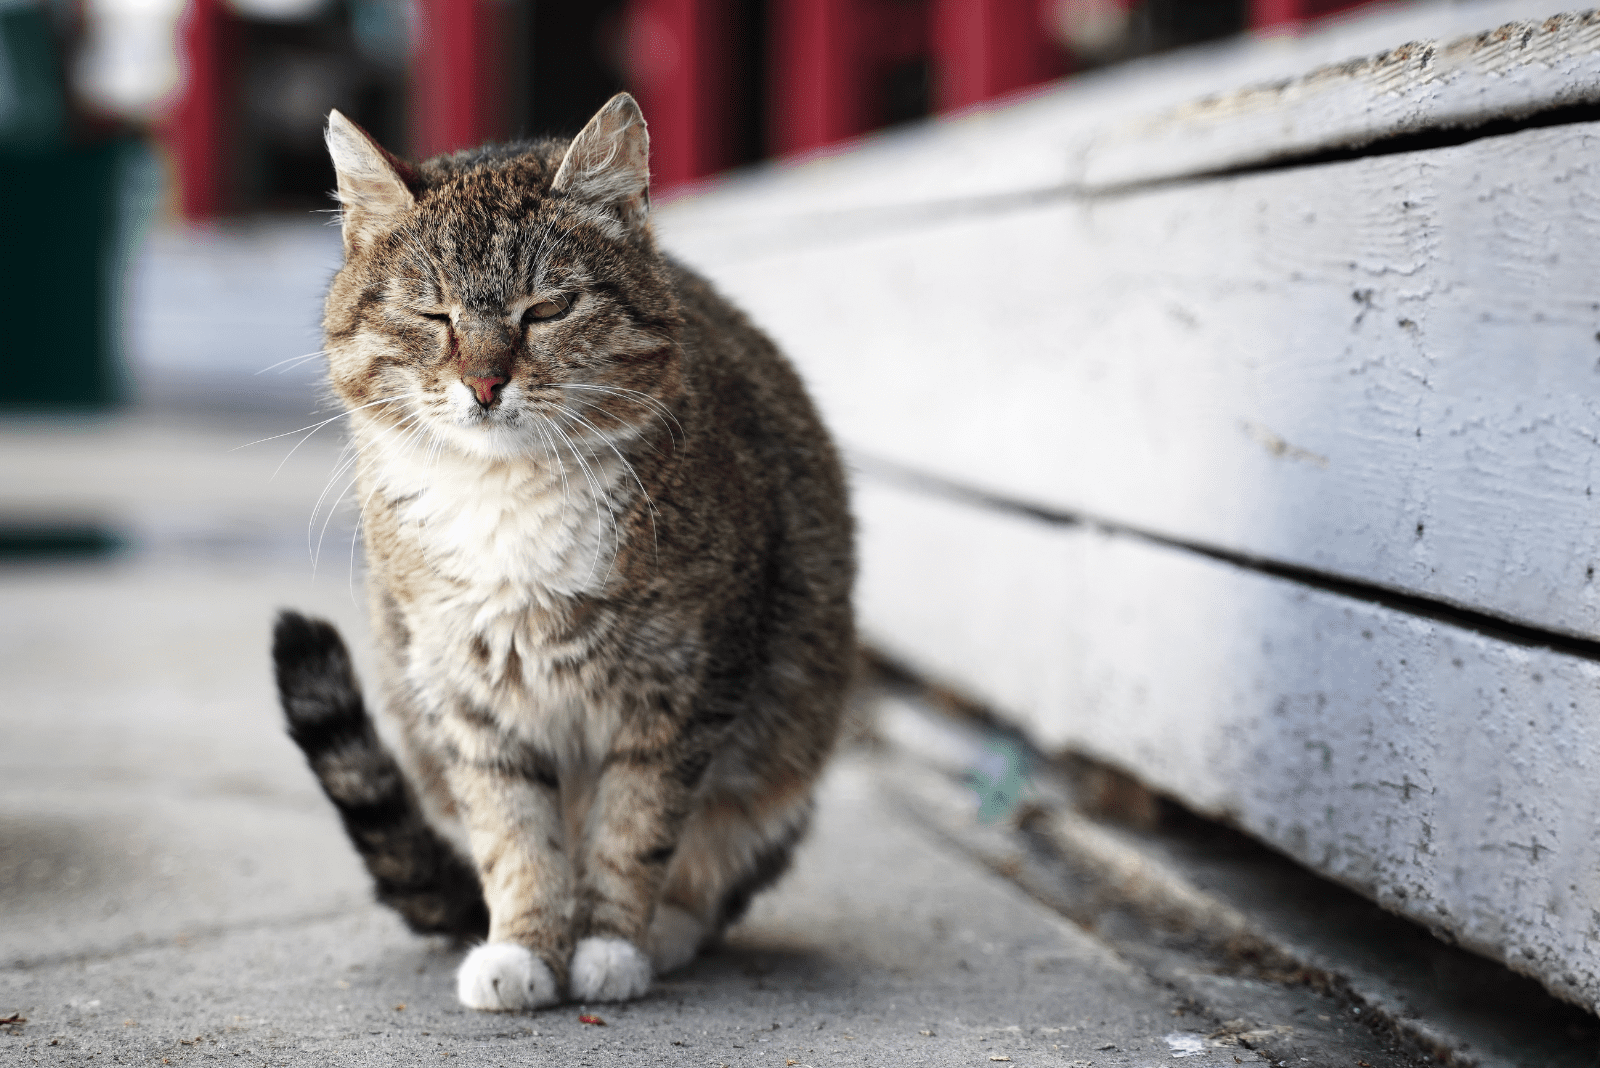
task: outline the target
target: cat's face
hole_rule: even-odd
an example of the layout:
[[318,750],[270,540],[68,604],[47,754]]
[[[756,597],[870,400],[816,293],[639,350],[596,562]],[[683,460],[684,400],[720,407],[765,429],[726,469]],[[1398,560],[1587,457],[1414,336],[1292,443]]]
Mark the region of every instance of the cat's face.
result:
[[647,226],[647,150],[642,119],[630,97],[618,97],[568,146],[553,142],[442,159],[412,171],[335,113],[328,131],[344,205],[346,263],[329,293],[326,321],[331,380],[341,399],[399,448],[420,449],[437,441],[485,458],[540,456],[555,459],[617,439],[659,420],[660,404],[679,389],[679,355],[673,340],[677,311]]

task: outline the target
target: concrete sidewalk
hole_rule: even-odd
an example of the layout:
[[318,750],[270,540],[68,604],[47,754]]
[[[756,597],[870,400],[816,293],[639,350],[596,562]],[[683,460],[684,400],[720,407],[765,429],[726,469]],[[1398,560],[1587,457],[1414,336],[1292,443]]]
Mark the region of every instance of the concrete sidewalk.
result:
[[[846,747],[822,787],[818,822],[793,871],[717,949],[633,1004],[595,1007],[605,1026],[581,1024],[578,1005],[504,1016],[462,1010],[451,980],[461,949],[412,935],[372,901],[368,878],[282,726],[268,674],[268,628],[275,608],[289,605],[334,619],[365,667],[370,651],[347,521],[307,523],[339,463],[338,436],[317,434],[285,459],[297,437],[235,449],[300,423],[200,426],[151,415],[78,424],[0,423],[0,528],[105,525],[129,547],[104,559],[0,564],[0,1031],[0,1064],[181,1064],[217,1058],[260,1065],[384,1064],[460,1058],[480,1064],[698,1065],[1114,1065],[1300,1063],[1400,1068],[1415,1057],[1370,1029],[1359,1005],[1268,969],[1243,967],[1205,937],[1173,937],[1147,924],[1136,886],[1109,889],[1032,860],[1003,826],[977,827],[976,799],[952,784],[964,756],[924,760],[908,778],[910,746],[893,740]],[[1471,1057],[1456,1063],[1524,1063],[1515,1056]],[[1305,910],[1294,891],[1276,894],[1284,908]],[[321,541],[323,560],[313,575],[308,546]]]
[[[1210,1025],[1183,1017],[1178,999],[1093,938],[932,836],[886,802],[875,783],[876,758],[862,749],[844,753],[823,786],[818,825],[789,879],[758,903],[726,945],[634,1004],[598,1007],[606,1027],[580,1024],[576,1005],[523,1015],[483,1015],[457,1006],[450,977],[460,950],[411,935],[371,900],[368,879],[282,727],[270,684],[266,640],[273,609],[289,604],[334,618],[365,657],[368,643],[342,540],[312,580],[304,521],[337,459],[335,443],[313,439],[273,478],[292,437],[267,450],[230,450],[260,433],[255,427],[199,429],[137,419],[70,427],[33,423],[0,430],[5,517],[38,523],[128,520],[132,552],[111,559],[0,568],[0,892],[0,1016],[26,1019],[0,1027],[0,1063],[182,1063],[221,1056],[262,1064],[388,1063],[449,1056],[486,1064],[977,1064],[1008,1057],[1015,1063],[1147,1065],[1171,1056],[1165,1035]],[[1192,1063],[1234,1064],[1234,1051],[1215,1050]]]

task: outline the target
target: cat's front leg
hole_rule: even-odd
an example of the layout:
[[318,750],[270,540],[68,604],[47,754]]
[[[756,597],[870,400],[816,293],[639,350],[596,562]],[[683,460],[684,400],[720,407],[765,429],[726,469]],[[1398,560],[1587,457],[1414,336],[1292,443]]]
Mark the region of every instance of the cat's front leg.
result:
[[559,780],[554,762],[524,746],[511,745],[485,717],[457,717],[451,725],[459,745],[447,774],[450,789],[463,815],[490,918],[489,940],[471,951],[457,971],[457,990],[461,1003],[476,1009],[511,1010],[541,1007],[559,1001],[564,984],[573,922],[572,869],[564,848],[559,802]]
[[570,990],[576,1000],[615,1001],[639,997],[648,990],[653,971],[646,949],[652,918],[691,803],[692,789],[704,771],[710,754],[681,736],[664,743],[625,731],[603,764],[589,816],[578,888],[578,940],[570,967]]

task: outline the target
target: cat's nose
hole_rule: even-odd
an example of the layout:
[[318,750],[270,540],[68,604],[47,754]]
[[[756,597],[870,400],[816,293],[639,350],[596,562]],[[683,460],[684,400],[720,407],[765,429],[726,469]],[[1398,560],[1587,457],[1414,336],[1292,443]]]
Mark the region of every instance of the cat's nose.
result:
[[473,392],[478,403],[485,408],[491,407],[499,402],[501,389],[508,379],[504,376],[496,375],[480,376],[464,375],[462,380]]

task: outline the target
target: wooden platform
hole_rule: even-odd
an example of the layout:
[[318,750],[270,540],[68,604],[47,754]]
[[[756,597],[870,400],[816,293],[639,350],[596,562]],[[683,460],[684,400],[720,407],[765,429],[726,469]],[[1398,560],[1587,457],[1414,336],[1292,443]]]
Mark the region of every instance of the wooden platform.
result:
[[1313,867],[1593,1008],[1600,996],[1600,502],[1600,15],[1529,2],[1407,6],[1296,41],[1247,42],[1088,78],[1001,109],[882,138],[837,157],[744,179],[661,211],[663,241],[727,290],[794,355],[854,462],[862,533],[862,623],[871,640],[912,666],[1011,714],[1042,744],[1106,759],[1202,811],[1229,819]]

